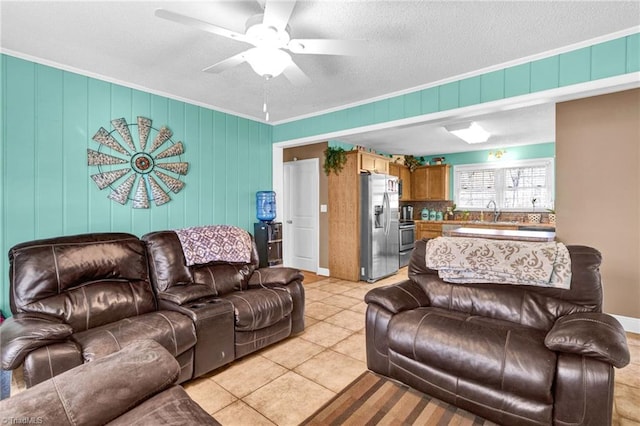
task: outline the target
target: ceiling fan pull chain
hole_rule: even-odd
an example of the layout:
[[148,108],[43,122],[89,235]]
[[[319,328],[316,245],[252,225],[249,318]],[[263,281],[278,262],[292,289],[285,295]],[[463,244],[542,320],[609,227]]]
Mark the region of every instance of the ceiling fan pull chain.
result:
[[270,77],[271,76],[265,75],[265,77],[263,85],[263,111],[265,114],[265,120],[269,122],[269,114],[267,106],[267,100],[268,96],[267,89],[267,82],[269,81]]

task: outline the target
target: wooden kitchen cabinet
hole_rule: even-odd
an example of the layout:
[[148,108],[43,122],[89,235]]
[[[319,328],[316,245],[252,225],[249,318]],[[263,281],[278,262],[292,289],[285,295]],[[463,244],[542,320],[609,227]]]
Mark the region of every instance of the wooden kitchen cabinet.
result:
[[376,154],[365,152],[358,152],[359,169],[365,171],[369,171],[377,173],[385,174],[389,174],[389,158],[381,156]]
[[359,281],[360,277],[360,167],[361,152],[350,151],[346,153],[347,161],[343,169],[338,175],[331,173],[328,178],[329,194],[328,212],[329,234],[329,267],[331,277],[354,281]]
[[411,192],[413,200],[449,200],[449,185],[450,165],[436,165],[434,166],[422,166],[415,169],[411,177]]
[[388,174],[398,177],[402,183],[402,193],[399,199],[401,201],[407,201],[412,199],[411,188],[411,174],[408,168],[402,164],[394,163],[389,162],[389,170]]
[[426,238],[434,238],[442,236],[442,222],[434,222],[416,221],[416,239],[418,240]]

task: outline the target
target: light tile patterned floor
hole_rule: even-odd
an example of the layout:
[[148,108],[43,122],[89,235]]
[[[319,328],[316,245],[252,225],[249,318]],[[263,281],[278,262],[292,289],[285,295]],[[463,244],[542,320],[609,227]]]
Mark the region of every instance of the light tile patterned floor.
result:
[[[304,332],[257,353],[248,356],[205,377],[184,384],[185,389],[202,407],[224,425],[297,425],[324,404],[366,369],[366,360],[364,326],[364,315],[367,305],[362,301],[366,292],[375,287],[391,284],[406,278],[406,267],[398,274],[373,284],[306,275],[305,282],[306,299],[306,328]],[[628,333],[628,339],[632,354],[632,363],[624,369],[616,371],[614,421],[615,426],[640,425],[640,335]]]
[[183,385],[192,398],[224,425],[296,425],[305,419],[366,370],[364,319],[366,305],[363,300],[366,292],[375,287],[386,285],[406,278],[406,267],[398,274],[373,284],[318,277],[307,274],[304,282],[307,304],[305,308],[306,322],[305,332],[249,356],[202,378]]

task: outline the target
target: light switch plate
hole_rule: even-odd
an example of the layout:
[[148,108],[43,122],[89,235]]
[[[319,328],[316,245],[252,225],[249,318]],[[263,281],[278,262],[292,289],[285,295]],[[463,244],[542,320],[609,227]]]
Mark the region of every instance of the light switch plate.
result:
[[320,212],[326,213],[327,211],[327,205],[325,204],[321,204],[320,207]]

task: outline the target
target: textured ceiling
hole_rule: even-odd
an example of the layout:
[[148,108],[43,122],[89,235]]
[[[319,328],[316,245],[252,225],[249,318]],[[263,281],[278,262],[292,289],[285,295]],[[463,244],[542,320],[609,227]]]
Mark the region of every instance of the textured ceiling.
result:
[[[289,22],[293,38],[365,39],[368,46],[357,56],[293,55],[294,60],[313,82],[303,87],[292,86],[282,75],[267,84],[270,122],[277,123],[429,84],[440,80],[569,45],[640,25],[640,1],[502,1],[301,1],[296,4]],[[262,121],[263,81],[246,63],[218,74],[203,73],[203,68],[246,50],[250,45],[158,18],[154,14],[155,9],[162,8],[244,33],[246,18],[261,12],[261,1],[63,1],[11,1],[1,0],[1,47],[4,52],[228,112]]]

